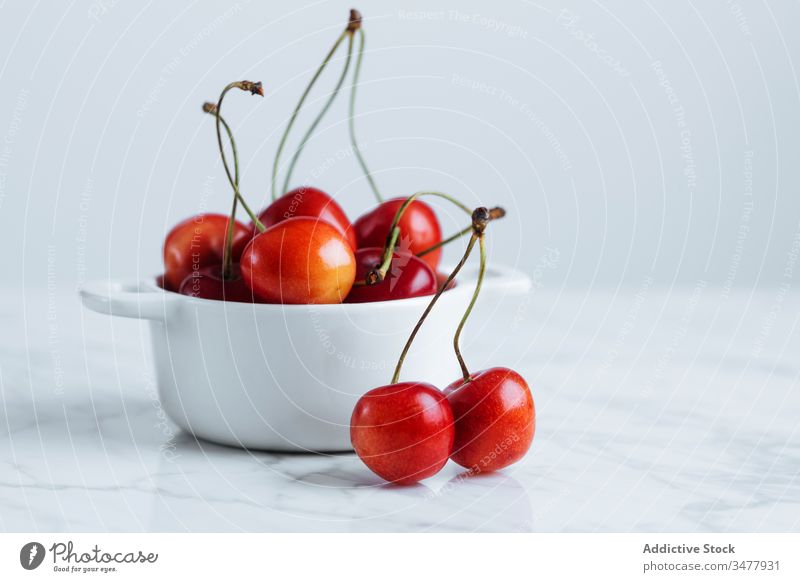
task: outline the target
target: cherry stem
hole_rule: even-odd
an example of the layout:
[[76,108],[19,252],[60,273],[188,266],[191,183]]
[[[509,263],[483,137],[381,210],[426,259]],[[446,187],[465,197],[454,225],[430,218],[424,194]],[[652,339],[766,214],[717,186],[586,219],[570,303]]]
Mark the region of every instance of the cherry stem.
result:
[[341,75],[328,99],[311,124],[300,142],[291,160],[287,170],[283,185],[283,192],[287,192],[292,175],[298,160],[305,146],[314,133],[318,125],[326,114],[338,95],[346,79],[352,58],[353,40],[353,34],[345,31],[348,35],[348,46],[346,60]]
[[[237,147],[232,130],[224,118],[220,115],[220,122],[225,129],[230,141],[234,162],[234,178],[237,188],[239,184],[239,164]],[[236,196],[238,200],[261,233],[267,228],[261,222],[241,194],[237,192]],[[217,109],[216,104],[207,102],[203,106],[203,111],[216,117]]]
[[462,357],[458,345],[460,334],[470,314],[479,294],[485,272],[486,258],[485,254],[484,233],[490,219],[491,213],[486,207],[478,207],[472,213],[472,233],[463,256],[452,272],[440,287],[435,294],[412,331],[402,351],[390,383],[395,384],[399,381],[400,373],[406,356],[419,330],[439,298],[453,281],[470,256],[476,242],[480,241],[481,260],[479,273],[472,299],[456,331],[454,339],[455,352],[463,373],[465,382],[469,380],[470,376]]
[[399,380],[402,367],[406,356],[419,330],[441,295],[454,279],[469,257],[478,237],[474,233],[469,242],[463,256],[443,285],[441,285],[436,294],[435,294],[412,331],[401,353],[390,384],[396,384]]
[[[453,342],[455,354],[461,368],[464,381],[467,382],[471,380],[470,373],[465,363],[459,347],[460,337],[462,331],[471,313],[480,293],[486,269],[486,252],[485,237],[482,230],[477,237],[479,241],[480,259],[480,263],[478,276],[472,298],[456,330]],[[473,238],[477,235],[473,234]],[[483,228],[485,229],[485,223]]]
[[[228,136],[232,153],[234,164],[234,179],[236,184],[239,185],[239,163],[238,152],[234,136],[230,127],[223,117],[219,116],[220,122],[226,131]],[[209,102],[203,103],[203,111],[216,117],[217,113],[217,108],[216,104]]]
[[391,231],[390,235],[387,240],[383,255],[382,254],[381,262],[378,266],[367,273],[365,280],[366,285],[374,285],[384,280],[387,273],[390,267],[396,245],[400,234],[400,230],[399,226],[394,226]]
[[359,12],[353,9],[350,12],[347,28],[342,32],[317,69],[309,83],[306,87],[294,109],[285,129],[278,146],[273,163],[271,183],[271,194],[273,202],[278,197],[277,190],[277,186],[278,170],[281,156],[289,134],[309,94],[329,62],[346,36],[350,36],[351,42],[353,34],[360,28],[361,22],[361,16]]
[[278,196],[277,191],[277,180],[280,158],[286,143],[288,136],[305,101],[314,85],[344,39],[347,34],[345,30],[338,38],[318,68],[304,91],[295,107],[283,134],[274,158],[272,176],[271,188],[272,200],[276,200]]
[[365,160],[361,153],[355,131],[355,111],[356,97],[362,63],[364,54],[365,40],[365,35],[363,29],[359,29],[359,45],[351,90],[349,106],[349,131],[351,143],[358,162],[366,178],[375,197],[379,203],[383,202],[383,198],[379,191],[372,175],[366,164]]
[[398,209],[391,225],[380,264],[369,272],[366,279],[368,285],[374,285],[384,280],[390,267],[397,240],[400,234],[398,224],[407,208],[418,198],[425,196],[434,196],[446,199],[460,208],[470,216],[473,212],[465,205],[455,198],[447,194],[433,191],[427,191],[425,192],[417,192],[406,199]]
[[[471,232],[473,228],[471,224],[460,231],[441,241],[415,254],[418,257],[422,257],[454,241]],[[489,221],[503,218],[506,214],[504,209],[500,207],[495,207],[489,210]]]
[[[225,244],[223,251],[223,264],[222,275],[223,279],[230,279],[233,271],[233,261],[232,252],[235,217],[238,203],[241,199],[243,205],[253,219],[257,228],[262,232],[266,230],[264,226],[252,212],[246,204],[239,190],[238,154],[236,150],[233,135],[227,123],[225,125],[232,147],[235,163],[235,178],[231,173],[223,146],[221,128],[222,123],[221,112],[222,103],[227,92],[235,88],[263,96],[263,88],[261,82],[237,81],[229,84],[222,90],[214,112],[216,122],[217,142],[224,168],[229,181],[234,191],[231,213],[227,228]],[[208,109],[204,105],[204,110]]]

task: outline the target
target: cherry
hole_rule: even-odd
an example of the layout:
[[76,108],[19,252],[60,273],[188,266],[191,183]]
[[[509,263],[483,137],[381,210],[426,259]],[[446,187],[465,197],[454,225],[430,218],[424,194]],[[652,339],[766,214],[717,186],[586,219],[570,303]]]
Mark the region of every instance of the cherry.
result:
[[466,380],[460,379],[448,386],[444,392],[452,408],[455,419],[455,444],[451,458],[460,465],[477,472],[487,472],[501,469],[521,459],[531,446],[535,430],[535,407],[528,385],[518,373],[508,368],[495,367],[474,374]]
[[200,269],[186,277],[180,286],[179,293],[185,295],[207,299],[249,303],[253,303],[253,294],[241,276],[239,264],[233,264],[231,278],[224,278],[222,274],[222,265],[218,264]]
[[[407,252],[395,251],[392,256],[391,265],[386,278],[372,285],[355,284],[346,298],[345,303],[357,303],[409,298],[435,294],[437,287],[437,281],[436,276],[428,265],[419,258]],[[365,281],[369,273],[381,264],[385,249],[374,247],[361,249],[355,252],[356,268],[356,282]]]
[[268,228],[286,219],[299,216],[311,217],[322,219],[336,227],[347,239],[353,249],[357,249],[355,233],[349,220],[340,205],[331,197],[320,189],[305,186],[294,189],[280,197],[259,214],[260,221]]
[[[419,200],[414,200],[405,210],[398,223],[401,231],[401,243],[406,244],[409,251],[416,254],[429,248],[441,242],[441,228],[433,209],[427,204]],[[359,217],[353,225],[356,233],[358,248],[383,246],[391,232],[393,222],[398,211],[407,198],[395,198],[380,204],[372,210]],[[441,258],[441,248],[437,248],[421,257],[435,272]]]
[[347,240],[337,228],[322,220],[306,217],[296,217],[282,221],[253,238],[243,252],[240,262],[242,276],[257,300],[269,303],[297,304],[340,303],[348,294],[354,282],[356,267],[354,253]]
[[480,251],[480,267],[474,292],[454,335],[454,350],[462,372],[462,378],[446,388],[445,393],[453,409],[456,420],[456,443],[452,459],[459,464],[474,471],[491,471],[503,468],[521,459],[529,449],[535,432],[535,411],[534,404],[528,385],[519,374],[507,368],[493,368],[471,375],[466,365],[459,347],[460,336],[479,295],[486,268],[485,228],[492,214],[487,208],[478,208],[473,214],[473,233],[465,254],[467,258],[477,239]]
[[[223,259],[229,217],[219,214],[206,213],[194,216],[184,220],[171,229],[164,242],[164,283],[167,290],[177,291],[185,278],[194,272],[208,266],[222,263]],[[250,238],[250,229],[239,221],[233,222],[232,257],[234,261],[238,260]]]
[[430,384],[415,382],[396,383],[371,390],[359,399],[352,414],[350,431],[352,444],[359,457],[373,472],[387,481],[402,484],[411,484],[435,474],[445,465],[451,453],[454,441],[453,416],[449,403],[442,393]]

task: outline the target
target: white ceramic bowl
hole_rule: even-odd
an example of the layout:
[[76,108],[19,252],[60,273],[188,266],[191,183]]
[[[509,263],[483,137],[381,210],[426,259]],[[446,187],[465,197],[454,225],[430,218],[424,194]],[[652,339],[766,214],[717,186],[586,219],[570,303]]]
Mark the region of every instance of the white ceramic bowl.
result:
[[[161,405],[174,422],[197,437],[232,446],[283,451],[350,451],[349,420],[357,399],[369,390],[389,383],[402,346],[431,297],[371,303],[328,305],[284,305],[233,303],[205,300],[163,291],[153,282],[95,282],[80,290],[84,306],[100,313],[149,320]],[[444,293],[420,332],[403,367],[402,379],[426,381],[442,387],[460,376],[452,348],[452,334],[472,293],[476,272],[464,268],[455,288]],[[507,267],[488,268],[482,293],[502,295],[528,293],[531,283],[527,276]]]

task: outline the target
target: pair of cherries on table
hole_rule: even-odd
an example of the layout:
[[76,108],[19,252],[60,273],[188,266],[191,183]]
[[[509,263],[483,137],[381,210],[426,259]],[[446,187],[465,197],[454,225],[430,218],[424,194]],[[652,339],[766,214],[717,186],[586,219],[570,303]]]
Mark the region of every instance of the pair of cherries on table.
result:
[[[535,408],[530,390],[525,380],[515,371],[502,367],[490,368],[473,374],[468,370],[459,346],[460,335],[479,295],[486,268],[485,229],[492,216],[488,209],[482,207],[475,210],[472,216],[472,236],[462,259],[436,293],[413,330],[401,353],[390,385],[372,389],[358,400],[351,418],[351,441],[357,454],[370,469],[385,480],[398,484],[411,484],[435,474],[451,459],[468,470],[473,475],[501,469],[519,461],[529,451],[535,432]],[[466,262],[476,242],[480,245],[480,270],[471,301],[456,329],[453,341],[454,350],[463,376],[442,391],[427,382],[399,382],[404,360],[419,330],[441,295]]]
[[403,485],[412,484],[439,473],[449,458],[474,474],[496,471],[519,461],[529,449],[535,432],[535,414],[534,403],[527,383],[518,373],[508,368],[497,367],[484,370],[453,382],[442,392],[433,385],[423,382],[399,382],[371,390],[358,401],[351,419],[351,441],[361,460],[376,474],[387,481]]
[[441,243],[441,228],[432,207],[419,200],[414,200],[405,207],[397,223],[403,242],[402,249],[395,250],[387,266],[372,284],[365,284],[367,276],[379,267],[386,252],[387,238],[397,214],[406,199],[400,198],[383,202],[351,224],[340,205],[323,191],[310,187],[301,187],[284,194],[267,207],[258,217],[265,230],[261,233],[253,226],[235,220],[231,234],[232,271],[228,277],[223,277],[223,255],[230,217],[219,214],[205,214],[190,218],[176,225],[166,237],[164,248],[164,285],[167,289],[200,298],[244,302],[307,304],[379,301],[431,295],[437,291],[437,269],[442,249],[435,248],[421,257],[414,256]]

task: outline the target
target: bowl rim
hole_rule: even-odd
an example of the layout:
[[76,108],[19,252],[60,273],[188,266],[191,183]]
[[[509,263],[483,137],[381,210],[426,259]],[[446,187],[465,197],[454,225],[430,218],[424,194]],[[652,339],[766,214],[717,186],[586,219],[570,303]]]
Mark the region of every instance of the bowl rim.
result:
[[[325,303],[303,304],[262,303],[252,302],[223,301],[185,295],[159,286],[156,282],[160,274],[140,282],[147,288],[141,291],[152,293],[162,293],[166,301],[187,303],[193,305],[220,305],[223,309],[253,310],[324,311],[364,311],[405,307],[412,308],[430,303],[434,295],[427,295],[409,298],[395,299],[382,301],[355,303]],[[465,290],[472,290],[470,285],[457,285],[443,292],[440,298],[463,295]]]
[[[85,307],[104,314],[140,319],[163,321],[170,316],[170,312],[179,311],[189,308],[229,312],[233,315],[248,313],[252,316],[260,314],[284,314],[315,314],[344,316],[355,315],[375,316],[376,311],[395,313],[399,312],[417,314],[431,301],[432,295],[376,302],[319,304],[282,304],[223,301],[193,297],[165,289],[158,284],[158,276],[130,279],[107,278],[87,282],[78,289]],[[488,267],[484,281],[484,290],[505,295],[525,295],[531,292],[533,282],[527,274],[515,268],[504,265],[493,265]],[[442,294],[445,304],[464,301],[473,292],[478,270],[469,269],[458,276],[459,284]],[[451,266],[443,265],[442,269],[451,270]]]

